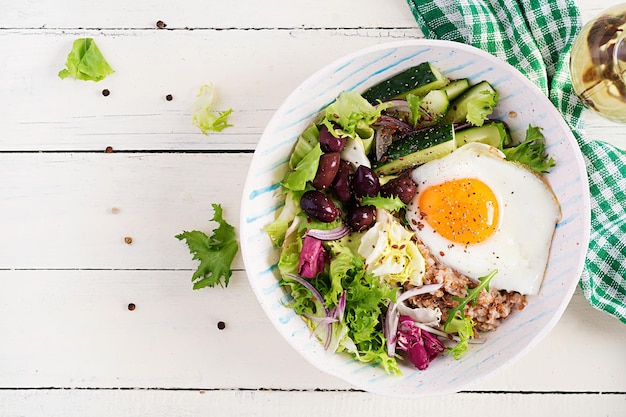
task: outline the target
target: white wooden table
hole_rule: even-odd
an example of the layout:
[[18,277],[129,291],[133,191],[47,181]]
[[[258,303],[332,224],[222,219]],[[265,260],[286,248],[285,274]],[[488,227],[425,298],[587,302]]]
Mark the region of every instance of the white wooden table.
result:
[[[238,226],[241,193],[246,172],[258,139],[270,117],[290,91],[314,71],[344,54],[375,44],[422,36],[404,0],[264,0],[216,1],[184,0],[86,1],[0,0],[0,416],[228,416],[232,415],[371,416],[405,415],[626,416],[626,326],[589,306],[578,290],[559,324],[537,347],[507,370],[463,393],[441,397],[402,401],[362,392],[313,368],[288,346],[266,319],[249,286],[239,254],[230,287],[192,291],[190,277],[196,265],[184,244],[173,237],[183,230],[213,230],[211,203],[221,203],[228,222]],[[93,36],[116,73],[99,83],[58,79],[74,38]],[[222,109],[233,108],[232,127],[206,137],[191,124],[190,110],[199,86],[211,82],[219,89]],[[588,134],[626,148],[626,128],[588,115]],[[580,0],[584,21],[616,1]],[[156,28],[159,20],[167,24],[165,29]]]

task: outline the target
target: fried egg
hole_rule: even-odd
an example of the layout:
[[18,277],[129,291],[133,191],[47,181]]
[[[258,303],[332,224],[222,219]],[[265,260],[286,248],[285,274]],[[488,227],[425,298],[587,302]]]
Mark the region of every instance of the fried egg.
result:
[[495,269],[497,273],[491,282],[490,287],[528,294],[538,294],[546,267],[553,235],[561,214],[557,199],[548,184],[539,176],[524,166],[504,159],[504,154],[494,147],[478,143],[468,143],[446,156],[417,167],[412,173],[412,178],[417,185],[417,194],[407,208],[407,220],[419,238],[440,262],[473,279],[483,277]]

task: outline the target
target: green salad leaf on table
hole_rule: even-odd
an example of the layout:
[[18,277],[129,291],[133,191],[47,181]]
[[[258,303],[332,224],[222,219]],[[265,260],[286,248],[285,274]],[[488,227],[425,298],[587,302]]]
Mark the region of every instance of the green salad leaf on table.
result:
[[200,129],[203,134],[208,135],[208,131],[219,132],[233,125],[228,123],[228,119],[234,109],[230,109],[216,113],[213,109],[219,100],[215,87],[211,84],[206,84],[201,86],[192,110],[192,121],[194,125]]
[[74,41],[72,48],[67,57],[66,68],[62,69],[57,75],[62,79],[69,77],[79,80],[88,80],[98,82],[114,72],[92,38],[79,38]]
[[222,207],[218,204],[212,204],[214,211],[214,216],[211,220],[218,223],[218,227],[209,235],[201,231],[196,230],[190,231],[185,231],[175,236],[179,240],[185,240],[194,259],[201,262],[192,277],[193,285],[193,289],[198,289],[206,287],[213,287],[218,284],[223,287],[227,287],[232,273],[231,265],[238,250],[239,246],[236,239],[235,228],[224,220],[222,213]]

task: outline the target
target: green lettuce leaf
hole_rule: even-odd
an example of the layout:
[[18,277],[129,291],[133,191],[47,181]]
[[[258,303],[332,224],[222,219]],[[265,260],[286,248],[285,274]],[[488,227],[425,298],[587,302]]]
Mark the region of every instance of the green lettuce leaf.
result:
[[364,268],[362,257],[355,257],[349,248],[335,247],[335,255],[330,264],[330,268],[329,272],[331,281],[330,291],[325,296],[330,304],[335,305],[338,303],[339,296],[343,293],[343,279],[347,277],[350,271],[357,271]]
[[390,211],[396,211],[402,209],[407,205],[397,196],[389,197],[382,197],[379,193],[377,196],[369,197],[367,196],[362,198],[362,200],[360,203],[361,206],[372,205],[377,208],[384,209]]
[[364,341],[358,344],[358,349],[356,356],[358,360],[364,363],[372,363],[380,365],[389,375],[400,375],[402,374],[395,357],[390,357],[387,352],[386,341],[381,332],[377,332],[370,340]]
[[175,236],[179,240],[185,239],[194,260],[199,260],[200,264],[192,276],[193,290],[205,287],[213,287],[217,284],[223,287],[227,287],[232,274],[231,265],[238,250],[238,244],[235,235],[235,229],[222,218],[222,207],[218,204],[212,204],[214,211],[214,216],[211,220],[219,224],[218,228],[214,229],[211,236],[197,230],[184,232]]
[[282,276],[285,277],[289,274],[297,274],[300,257],[300,252],[302,244],[302,240],[298,238],[285,247],[281,251],[278,263],[278,269]]
[[342,284],[347,292],[344,320],[348,328],[347,336],[353,341],[356,348],[355,356],[363,363],[377,363],[383,366],[388,373],[393,374],[401,373],[394,358],[390,358],[387,353],[386,343],[381,330],[381,318],[389,300],[395,301],[397,289],[387,284],[371,274],[367,273],[363,267],[355,270],[350,270],[342,280]]
[[69,77],[80,80],[86,80],[98,82],[114,72],[100,51],[95,42],[92,38],[79,38],[74,41],[72,49],[67,57],[66,67],[57,74],[62,79]]
[[526,165],[532,170],[539,173],[547,172],[549,168],[553,167],[556,164],[553,158],[546,154],[545,149],[545,138],[541,132],[541,128],[529,125],[524,142],[516,146],[502,149],[507,160],[519,162]]
[[[358,136],[357,129],[361,132],[368,131],[367,127],[372,125],[380,116],[386,105],[373,106],[358,93],[353,91],[344,91],[338,96],[336,100],[325,109],[325,115],[321,123],[327,126],[328,130],[336,136],[340,134],[352,137],[354,138]],[[340,126],[342,132],[337,132],[335,124]]]
[[300,160],[294,170],[287,173],[281,184],[285,189],[295,191],[302,191],[306,188],[307,182],[314,179],[319,165],[319,161],[322,154],[323,153],[318,142],[301,160]]
[[[390,299],[395,302],[397,289],[380,280],[365,270],[363,259],[356,255],[354,244],[346,237],[337,241],[327,242],[332,253],[330,266],[326,272],[309,281],[322,295],[325,308],[330,311],[337,307],[340,295],[345,291],[346,299],[342,322],[333,323],[331,349],[341,352],[348,352],[360,362],[380,365],[390,374],[401,374],[395,358],[388,356],[386,345],[381,328],[381,317]],[[288,305],[298,314],[302,316],[312,330],[320,331],[316,322],[307,319],[306,316],[319,317],[321,308],[308,290],[304,290],[303,286],[284,275],[281,284],[286,287],[292,298]],[[288,273],[297,268],[297,259],[298,245],[293,243],[283,250],[279,264],[280,273]]]
[[208,131],[220,132],[224,129],[231,126],[228,122],[228,118],[234,110],[228,109],[217,114],[213,111],[213,107],[217,104],[218,98],[216,91],[212,84],[201,85],[200,91],[197,96],[198,98],[192,110],[192,118],[193,124],[201,130],[203,134],[208,135]]
[[473,329],[475,322],[469,317],[462,317],[458,311],[447,325],[446,330],[449,333],[456,333],[460,339],[455,346],[446,349],[447,351],[453,355],[455,359],[459,360],[469,347],[469,340],[474,337],[474,333]]
[[422,101],[421,97],[409,93],[406,97],[407,104],[409,108],[410,112],[410,122],[413,126],[417,126],[419,122],[424,114],[424,112],[421,107]]
[[301,221],[298,228],[298,231],[301,232],[313,229],[322,230],[330,230],[340,226],[343,222],[340,216],[335,220],[329,223],[320,221],[309,217],[300,209],[297,216],[301,216]]
[[299,200],[294,193],[295,192],[288,191],[285,196],[285,203],[275,221],[264,227],[264,231],[268,234],[272,242],[275,247],[280,247],[284,242],[288,228],[298,214],[302,212],[299,204]]
[[311,151],[319,142],[319,131],[318,127],[314,123],[306,129],[303,132],[298,138],[295,145],[289,161],[289,167],[294,170],[297,165],[307,153]]
[[498,101],[498,93],[485,90],[481,92],[481,95],[473,100],[469,101],[467,105],[467,113],[466,120],[470,123],[476,126],[482,126],[487,118],[492,112]]

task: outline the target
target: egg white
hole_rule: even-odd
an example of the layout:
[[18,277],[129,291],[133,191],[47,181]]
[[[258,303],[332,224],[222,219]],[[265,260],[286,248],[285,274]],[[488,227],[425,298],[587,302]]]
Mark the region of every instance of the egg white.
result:
[[[552,190],[540,177],[522,165],[507,161],[498,149],[479,143],[468,143],[447,156],[417,167],[411,174],[417,185],[418,193],[407,208],[407,219],[417,235],[439,261],[472,279],[478,279],[497,268],[498,272],[491,282],[491,287],[528,294],[537,294],[543,279],[555,226],[560,219],[560,207]],[[496,230],[490,237],[479,243],[466,245],[451,241],[438,234],[420,214],[418,203],[421,190],[447,181],[472,177],[483,182],[495,193],[499,208],[499,220]]]

